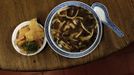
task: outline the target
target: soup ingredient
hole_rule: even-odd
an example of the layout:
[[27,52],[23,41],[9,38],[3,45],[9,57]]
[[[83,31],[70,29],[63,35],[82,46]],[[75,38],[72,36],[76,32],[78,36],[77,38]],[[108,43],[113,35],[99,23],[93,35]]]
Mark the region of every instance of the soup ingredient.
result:
[[72,6],[67,6],[69,7],[65,7],[59,10],[56,14],[52,20],[51,33],[54,40],[59,47],[64,49],[65,50],[73,52],[76,52],[81,51],[89,47],[94,41],[96,37],[97,31],[97,23],[96,19],[92,13],[91,12],[84,9],[80,7]]
[[42,46],[44,38],[44,32],[43,27],[42,29],[38,23],[37,24],[37,19],[32,19],[30,22],[30,24],[24,27],[19,30],[18,35],[16,39],[16,44],[17,44],[19,48],[22,48],[20,49],[26,52],[26,53],[35,52],[36,51]]

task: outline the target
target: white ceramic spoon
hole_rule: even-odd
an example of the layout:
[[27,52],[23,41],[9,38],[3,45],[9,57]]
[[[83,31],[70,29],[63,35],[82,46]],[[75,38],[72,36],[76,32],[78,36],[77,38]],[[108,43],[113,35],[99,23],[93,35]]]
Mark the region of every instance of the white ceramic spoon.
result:
[[117,36],[122,37],[124,36],[124,33],[119,29],[120,28],[116,26],[111,20],[109,16],[108,11],[105,5],[102,4],[98,2],[94,3],[93,3],[91,7],[92,7],[92,8],[96,13],[99,18],[102,22],[103,23],[114,31],[117,35]]

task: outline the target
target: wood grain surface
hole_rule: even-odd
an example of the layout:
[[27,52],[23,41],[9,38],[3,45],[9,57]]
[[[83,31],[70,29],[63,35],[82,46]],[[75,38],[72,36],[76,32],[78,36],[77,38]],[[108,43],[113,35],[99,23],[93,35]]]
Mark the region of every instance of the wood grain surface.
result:
[[43,51],[38,54],[34,56],[29,57],[23,56],[17,53],[14,49],[11,42],[11,36],[13,31],[18,24],[24,21],[29,20],[35,17],[37,17],[39,23],[40,23],[43,25],[48,14],[55,6],[67,0],[0,0],[0,69],[7,70],[12,70],[31,71],[50,70],[51,70],[70,67],[83,64],[86,63],[99,59],[117,51],[118,51],[129,44],[134,41],[134,0],[80,0],[90,5],[94,2],[100,2],[106,5],[108,8],[110,15],[111,18],[119,27],[125,34],[125,37],[123,38],[119,38],[114,34],[115,33],[105,26],[104,25],[104,30],[103,37],[100,44],[99,45],[92,53],[82,58],[76,59],[71,59],[65,58],[57,54],[47,45],[47,47],[45,47]]

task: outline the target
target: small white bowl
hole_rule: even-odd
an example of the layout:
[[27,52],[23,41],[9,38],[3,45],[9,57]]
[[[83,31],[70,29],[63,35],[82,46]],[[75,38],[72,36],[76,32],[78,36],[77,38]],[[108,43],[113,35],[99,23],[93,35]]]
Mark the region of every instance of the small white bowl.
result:
[[[24,27],[30,24],[30,21],[26,21],[21,23],[15,28],[14,32],[13,30],[12,38],[11,41],[12,39],[12,44],[16,51],[21,54],[26,56],[30,56],[35,55],[42,51],[46,44],[46,37],[44,37],[44,41],[43,44],[36,52],[32,53],[28,53],[28,54],[21,51],[23,50],[20,50],[20,49],[15,42],[15,39],[16,41],[18,31],[23,27]],[[40,24],[38,25],[40,25],[42,29],[44,29],[42,25]],[[45,33],[45,30],[44,31]]]

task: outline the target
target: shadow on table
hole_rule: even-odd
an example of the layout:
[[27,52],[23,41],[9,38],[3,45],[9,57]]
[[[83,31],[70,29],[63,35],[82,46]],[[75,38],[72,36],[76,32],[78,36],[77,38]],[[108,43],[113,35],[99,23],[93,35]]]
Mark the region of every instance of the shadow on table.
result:
[[134,43],[131,44],[127,47],[120,51],[109,56],[104,58],[105,59],[98,60],[96,63],[96,61],[89,64],[86,64],[78,67],[70,68],[62,70],[51,71],[41,72],[18,72],[4,71],[0,71],[0,75],[134,75]]

